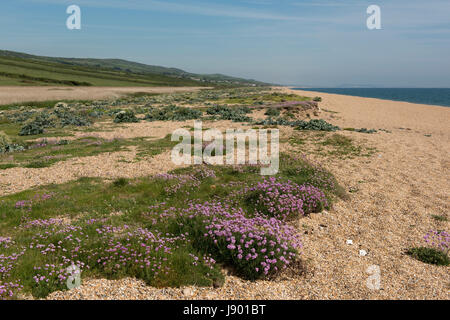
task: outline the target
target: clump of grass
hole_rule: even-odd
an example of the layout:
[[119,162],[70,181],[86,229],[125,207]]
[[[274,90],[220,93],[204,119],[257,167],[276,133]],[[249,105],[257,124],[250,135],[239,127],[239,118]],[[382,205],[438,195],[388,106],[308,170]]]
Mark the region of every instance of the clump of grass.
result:
[[43,168],[48,167],[52,164],[51,162],[41,161],[34,161],[29,163],[24,166],[26,168]]
[[126,111],[121,111],[115,114],[114,121],[114,123],[135,123],[139,122],[139,120],[135,115],[133,111],[129,110],[124,110]]
[[0,164],[0,170],[3,170],[16,167],[18,166],[15,164],[7,163],[9,164]]
[[332,136],[326,138],[324,141],[320,142],[320,145],[325,146],[332,148],[332,150],[328,151],[328,154],[337,156],[341,158],[350,158],[358,156],[369,156],[372,154],[373,150],[369,148],[366,148],[368,152],[364,152],[363,148],[359,145],[355,145],[353,139],[342,135],[337,134],[333,134]]
[[447,222],[448,220],[448,218],[444,215],[432,215],[432,218],[437,221],[442,222]]
[[445,231],[431,230],[424,237],[425,242],[428,244],[428,247],[424,247],[412,248],[407,251],[407,254],[425,263],[437,265],[447,266],[450,264],[450,260],[448,255],[450,246],[450,234]]
[[113,186],[116,187],[123,187],[129,184],[129,183],[128,179],[124,178],[119,178],[113,181]]
[[281,113],[279,109],[275,108],[268,108],[266,112],[265,111],[265,115],[272,117],[276,117],[280,116],[280,112]]
[[407,254],[420,261],[429,264],[437,265],[442,266],[447,266],[450,264],[450,260],[447,254],[439,250],[434,248],[422,247],[412,248],[407,251]]
[[44,127],[39,123],[34,121],[30,123],[29,123],[22,127],[19,133],[20,137],[21,136],[38,135],[44,133]]

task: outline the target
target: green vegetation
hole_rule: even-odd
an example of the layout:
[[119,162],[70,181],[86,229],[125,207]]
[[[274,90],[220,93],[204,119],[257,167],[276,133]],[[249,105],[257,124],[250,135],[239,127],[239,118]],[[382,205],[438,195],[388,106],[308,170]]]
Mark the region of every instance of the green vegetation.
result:
[[[272,268],[255,268],[255,262],[242,259],[225,239],[218,234],[211,238],[205,238],[204,233],[210,228],[217,228],[237,224],[249,229],[235,232],[235,236],[240,240],[241,232],[251,238],[252,232],[261,235],[286,251],[285,258],[293,261],[298,255],[294,230],[280,221],[256,218],[251,210],[239,211],[239,207],[246,208],[242,192],[261,181],[258,167],[194,166],[176,170],[168,174],[135,179],[118,179],[111,182],[100,179],[84,178],[66,184],[45,186],[0,198],[0,234],[9,236],[0,239],[0,252],[7,257],[16,257],[8,266],[9,273],[0,273],[0,279],[15,292],[23,286],[22,291],[32,294],[36,297],[43,297],[56,290],[66,290],[67,267],[73,263],[82,270],[82,278],[95,277],[114,279],[134,277],[144,280],[147,284],[158,287],[191,285],[208,286],[223,282],[221,267],[226,266],[232,268],[238,275],[248,279],[264,278]],[[337,196],[343,196],[342,189],[331,174],[322,168],[307,161],[282,155],[281,168],[277,178],[290,186],[293,182],[315,186],[324,192],[330,204]],[[208,203],[225,201],[225,206],[212,206]],[[284,262],[282,258],[277,264],[281,271]]]
[[117,113],[115,115],[114,119],[114,123],[135,123],[139,122],[139,120],[136,116],[133,111],[129,110],[124,110],[126,111],[120,111]]
[[448,220],[447,216],[443,215],[432,215],[432,218],[437,221],[442,222],[447,222]]
[[276,92],[272,93],[266,94],[250,94],[246,96],[242,97],[242,96],[229,97],[223,100],[222,103],[234,104],[257,105],[263,105],[269,103],[276,103],[294,101],[309,101],[312,99],[308,97],[302,97],[298,95],[294,94],[287,94]]
[[202,116],[202,112],[198,110],[183,107],[179,107],[175,105],[168,105],[170,106],[165,106],[161,108],[153,108],[146,114],[145,119],[149,121],[183,121],[196,119],[200,119]]
[[273,108],[268,108],[265,113],[265,115],[266,115],[270,117],[276,117],[280,116],[281,111],[279,109]]
[[170,135],[162,139],[150,140],[144,138],[124,139],[117,139],[109,140],[93,137],[87,137],[78,139],[68,142],[65,140],[53,140],[49,142],[45,139],[34,143],[29,143],[27,152],[17,152],[0,155],[0,164],[5,169],[18,166],[30,168],[37,168],[48,167],[58,162],[77,157],[81,157],[94,156],[102,153],[124,151],[133,146],[137,147],[137,157],[136,161],[142,158],[155,156],[176,145],[176,143],[171,141]]
[[432,264],[442,266],[447,266],[450,264],[450,260],[447,254],[442,251],[435,248],[423,247],[416,248],[408,249],[407,254],[418,260],[428,264]]
[[304,151],[327,157],[333,157],[341,159],[351,159],[357,157],[370,157],[376,152],[376,148],[365,146],[364,144],[355,142],[354,139],[335,133],[329,133],[324,131],[318,132],[310,131],[312,132],[303,131],[303,132],[296,134],[288,139],[289,144],[296,147],[300,147]]
[[226,105],[215,105],[207,109],[206,113],[211,116],[210,119],[219,120],[231,120],[234,122],[252,122],[252,118],[246,115],[252,112],[248,107],[243,106],[241,107],[230,107]]
[[75,86],[190,86],[245,85],[264,85],[263,83],[252,80],[248,80],[220,75],[200,75],[188,73],[182,70],[148,65],[116,59],[86,59],[45,57],[0,50],[0,85],[52,85]]

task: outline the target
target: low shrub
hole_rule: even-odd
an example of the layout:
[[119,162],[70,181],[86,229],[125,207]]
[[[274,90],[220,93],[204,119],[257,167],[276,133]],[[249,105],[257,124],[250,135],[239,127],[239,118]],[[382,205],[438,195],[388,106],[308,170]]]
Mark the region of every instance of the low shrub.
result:
[[210,115],[219,120],[230,120],[234,122],[251,122],[253,119],[246,115],[251,112],[251,109],[247,107],[229,107],[225,105],[215,105],[215,106],[208,108],[206,112]]
[[407,251],[407,254],[420,261],[429,264],[447,266],[450,264],[450,259],[446,254],[439,250],[434,248],[424,247],[419,247],[417,248],[412,248]]
[[113,181],[114,188],[115,187],[123,187],[129,184],[129,183],[128,179],[124,178],[119,178]]
[[281,113],[279,109],[275,108],[268,108],[266,112],[265,111],[265,115],[272,117],[276,117],[280,116],[280,112]]
[[24,147],[17,144],[13,144],[10,138],[2,131],[0,131],[0,154],[3,153],[11,152],[24,151],[25,149]]
[[151,109],[149,113],[145,117],[146,120],[151,121],[182,121],[200,119],[203,113],[201,111],[190,108],[180,107],[174,105],[171,105],[160,108]]
[[428,244],[428,247],[421,247],[409,249],[407,252],[407,254],[422,262],[437,265],[448,266],[450,263],[449,254],[448,256],[450,245],[450,234],[444,231],[430,230],[424,237],[425,242]]
[[280,125],[293,127],[299,130],[327,131],[336,131],[340,130],[340,128],[329,123],[322,119],[315,119],[308,121],[298,120],[292,121],[286,118],[275,118],[269,117],[269,118],[255,122],[256,125],[275,126]]
[[298,130],[305,130],[324,131],[336,131],[340,130],[340,128],[329,123],[322,119],[313,119],[308,122],[304,121],[297,126],[296,126]]
[[37,135],[42,134],[44,131],[44,127],[42,127],[39,123],[35,122],[31,122],[22,127],[19,133],[20,136]]
[[136,116],[133,111],[129,110],[124,110],[126,111],[120,111],[114,115],[114,123],[135,123],[139,122],[139,120]]
[[60,124],[62,127],[69,126],[89,126],[91,123],[88,119],[82,116],[76,114],[70,113],[65,113],[59,118],[60,120]]

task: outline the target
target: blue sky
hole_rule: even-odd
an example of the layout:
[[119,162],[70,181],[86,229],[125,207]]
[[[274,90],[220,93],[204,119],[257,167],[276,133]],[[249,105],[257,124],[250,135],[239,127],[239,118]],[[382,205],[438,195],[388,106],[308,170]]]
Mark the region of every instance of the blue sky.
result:
[[[68,0],[2,0],[0,6],[0,48],[49,56],[108,58],[121,58],[156,65],[175,67],[198,73],[220,73],[282,84],[313,86],[365,85],[396,87],[450,87],[450,1],[446,0],[338,0],[249,0],[245,1],[227,0]],[[65,23],[67,18],[66,9],[71,4],[80,5],[82,12],[82,30],[68,30]],[[382,30],[368,30],[366,26],[367,7],[372,4],[381,6]]]

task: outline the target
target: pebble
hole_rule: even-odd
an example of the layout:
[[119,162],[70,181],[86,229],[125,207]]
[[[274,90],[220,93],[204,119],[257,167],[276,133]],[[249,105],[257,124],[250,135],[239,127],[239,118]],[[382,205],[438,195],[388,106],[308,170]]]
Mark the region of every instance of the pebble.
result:
[[190,288],[184,288],[182,292],[184,296],[190,297],[193,296],[194,293],[193,292]]

